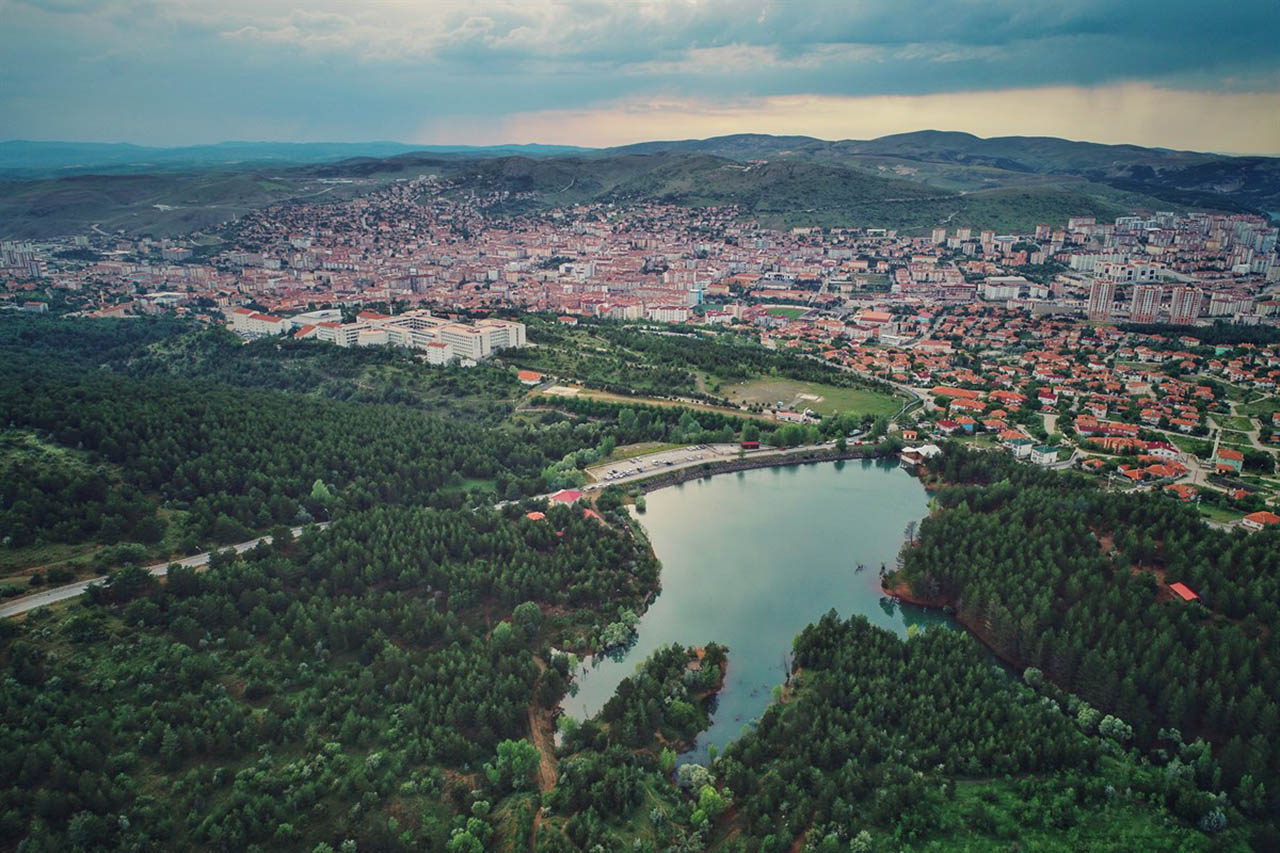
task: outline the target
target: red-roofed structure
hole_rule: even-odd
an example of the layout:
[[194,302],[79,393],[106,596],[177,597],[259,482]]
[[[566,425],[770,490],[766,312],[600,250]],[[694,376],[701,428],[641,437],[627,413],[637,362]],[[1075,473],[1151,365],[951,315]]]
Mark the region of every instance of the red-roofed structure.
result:
[[1180,582],[1175,582],[1169,585],[1171,590],[1184,601],[1197,601],[1200,597],[1193,591],[1184,584]]
[[583,498],[583,493],[572,489],[564,489],[548,497],[551,502],[570,505]]
[[981,396],[980,391],[946,386],[936,386],[930,390],[930,394],[935,397],[945,397],[975,400]]
[[1260,530],[1266,527],[1273,526],[1280,523],[1280,515],[1269,511],[1264,510],[1251,513],[1243,517],[1240,522],[1241,526],[1247,529]]

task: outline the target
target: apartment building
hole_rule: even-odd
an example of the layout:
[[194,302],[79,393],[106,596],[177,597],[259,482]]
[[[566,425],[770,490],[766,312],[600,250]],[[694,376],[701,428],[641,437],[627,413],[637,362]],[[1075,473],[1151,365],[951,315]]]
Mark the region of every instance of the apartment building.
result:
[[1095,320],[1105,320],[1111,315],[1115,299],[1116,285],[1114,281],[1102,279],[1092,281],[1086,312],[1089,318]]
[[1172,288],[1169,322],[1176,325],[1189,325],[1194,323],[1200,314],[1203,302],[1203,294],[1198,288],[1187,286],[1180,286]]
[[1141,284],[1133,286],[1130,308],[1130,320],[1136,323],[1154,323],[1158,318],[1160,311],[1163,295],[1163,286],[1151,284]]

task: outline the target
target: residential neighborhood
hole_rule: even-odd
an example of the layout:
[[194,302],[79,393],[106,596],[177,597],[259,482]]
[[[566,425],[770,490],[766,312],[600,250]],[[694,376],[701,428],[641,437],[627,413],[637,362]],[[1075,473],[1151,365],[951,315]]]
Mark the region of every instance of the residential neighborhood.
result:
[[[0,254],[0,307],[99,318],[177,313],[224,325],[246,340],[279,336],[343,347],[389,346],[410,349],[429,365],[471,364],[531,344],[525,321],[543,315],[566,327],[611,322],[666,333],[737,336],[769,349],[788,349],[894,388],[913,400],[897,426],[935,441],[950,438],[1004,450],[1034,465],[1077,468],[1124,488],[1156,489],[1174,500],[1197,503],[1218,522],[1235,524],[1275,503],[1275,455],[1280,448],[1280,333],[1280,276],[1276,227],[1256,215],[1159,212],[1102,222],[1084,215],[1015,236],[968,228],[934,228],[926,237],[884,228],[764,228],[733,207],[594,204],[516,216],[499,215],[510,194],[455,196],[448,181],[429,174],[391,184],[350,201],[271,207],[186,238],[79,237],[49,244],[5,243]],[[769,405],[772,418],[801,423],[816,416],[801,397]],[[519,381],[537,387],[543,375],[525,369]],[[728,395],[721,402],[746,409],[746,402]]]

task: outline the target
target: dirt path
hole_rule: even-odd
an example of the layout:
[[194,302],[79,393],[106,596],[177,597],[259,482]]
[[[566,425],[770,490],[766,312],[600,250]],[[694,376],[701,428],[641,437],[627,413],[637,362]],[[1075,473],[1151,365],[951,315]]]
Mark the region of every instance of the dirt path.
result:
[[529,842],[529,849],[530,853],[534,853],[536,849],[536,841],[540,827],[542,815],[542,810],[540,805],[534,816],[531,827]]
[[538,771],[538,786],[540,792],[545,793],[554,788],[558,774],[557,763],[554,753],[554,740],[551,732],[550,715],[545,711],[530,706],[529,719],[532,741],[541,754]]
[[[539,676],[535,683],[528,710],[528,720],[531,740],[538,750],[540,755],[538,770],[538,789],[541,794],[545,794],[554,788],[558,775],[558,765],[554,750],[554,738],[552,726],[552,714],[548,709],[542,708],[537,700],[538,690],[542,675],[546,669],[546,664],[536,655],[534,660],[539,672]],[[529,841],[529,848],[532,852],[536,847],[536,841],[542,818],[542,809],[540,804],[534,816]]]

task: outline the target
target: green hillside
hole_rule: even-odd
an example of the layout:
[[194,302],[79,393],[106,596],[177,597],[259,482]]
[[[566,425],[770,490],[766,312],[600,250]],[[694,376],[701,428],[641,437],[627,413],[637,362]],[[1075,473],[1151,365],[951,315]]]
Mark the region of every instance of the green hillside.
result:
[[833,164],[868,171],[901,175],[945,189],[968,189],[1038,185],[1048,177],[1084,178],[1100,187],[1135,192],[1165,203],[1235,211],[1280,210],[1280,157],[1234,157],[1217,154],[1149,148],[1133,145],[1108,145],[1046,137],[1006,137],[982,138],[967,133],[926,130],[866,140],[829,141],[808,137],[739,134],[699,140],[654,141],[613,150],[626,153],[674,151],[713,154],[740,159],[781,158]]
[[275,202],[324,192],[327,188],[299,176],[281,177],[261,172],[210,172],[116,176],[93,175],[73,178],[0,182],[0,236],[23,238],[40,238],[93,231],[95,227],[110,234],[119,229],[135,234],[174,235],[220,223]]
[[473,164],[456,175],[467,192],[506,191],[522,195],[509,205],[513,212],[594,201],[626,203],[653,201],[693,206],[736,205],[747,215],[771,227],[817,226],[884,227],[920,232],[939,225],[1026,231],[1043,222],[1064,224],[1069,216],[1091,215],[1109,219],[1138,209],[1154,210],[1170,207],[1167,201],[1077,178],[1041,177],[1022,184],[957,192],[901,177],[870,174],[860,169],[796,159],[743,162],[700,153],[668,152],[653,154],[626,154],[604,157],[540,159],[508,158]]
[[965,134],[926,132],[863,142],[751,135],[646,144],[569,156],[483,156],[446,152],[413,152],[390,157],[358,157],[335,163],[231,169],[224,167],[130,175],[91,175],[0,182],[0,237],[39,238],[95,231],[168,236],[214,225],[274,203],[297,200],[341,201],[397,179],[434,174],[453,181],[460,194],[510,193],[500,212],[518,213],[589,202],[662,202],[693,206],[732,205],[768,225],[879,226],[918,232],[939,225],[1022,231],[1042,222],[1061,223],[1074,214],[1109,218],[1129,212],[1164,209],[1273,210],[1280,206],[1280,159],[1239,158],[1047,139],[1010,138],[985,140]]

